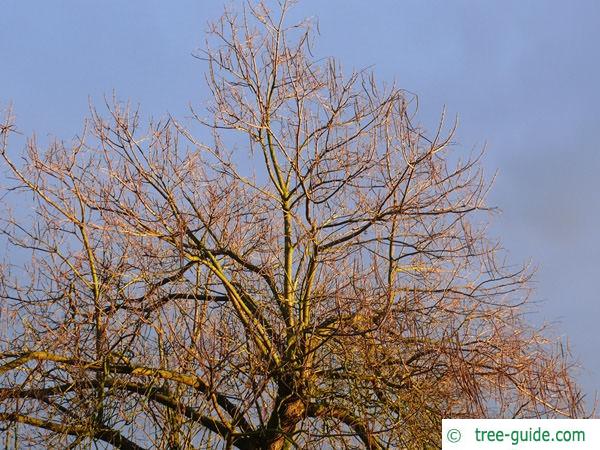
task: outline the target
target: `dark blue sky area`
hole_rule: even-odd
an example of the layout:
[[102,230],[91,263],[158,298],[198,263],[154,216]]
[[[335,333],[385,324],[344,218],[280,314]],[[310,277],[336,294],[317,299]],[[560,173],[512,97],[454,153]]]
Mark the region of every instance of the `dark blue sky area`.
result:
[[[598,146],[600,95],[599,78],[600,4],[597,0],[563,2],[548,0],[463,1],[381,0],[370,2],[354,0],[303,0],[293,10],[293,16],[318,18],[320,31],[316,54],[337,56],[347,70],[372,66],[382,81],[396,80],[400,86],[419,95],[422,122],[432,128],[444,104],[450,116],[459,114],[460,126],[457,139],[466,152],[487,145],[485,164],[491,176],[498,169],[498,176],[489,201],[504,211],[494,219],[493,233],[501,238],[514,264],[530,260],[539,267],[536,278],[538,311],[531,320],[552,322],[556,335],[567,337],[584,369],[579,378],[590,397],[600,386],[600,331],[597,281],[600,277],[600,214],[599,189],[600,158]],[[183,117],[190,102],[200,107],[207,98],[202,63],[190,55],[202,45],[207,21],[219,17],[225,2],[180,0],[174,3],[154,0],[100,1],[62,0],[58,1],[4,0],[0,15],[0,107],[12,100],[20,129],[28,133],[35,130],[42,140],[51,135],[68,139],[79,131],[90,99],[98,105],[115,90],[119,97],[141,104],[144,114],[159,117],[168,112]]]

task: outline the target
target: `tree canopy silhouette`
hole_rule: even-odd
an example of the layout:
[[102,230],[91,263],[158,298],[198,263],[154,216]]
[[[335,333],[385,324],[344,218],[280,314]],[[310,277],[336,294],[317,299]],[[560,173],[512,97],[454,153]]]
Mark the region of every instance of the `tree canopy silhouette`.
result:
[[2,154],[11,182],[4,192],[6,204],[35,205],[9,214],[9,206],[3,206],[2,231],[9,250],[0,279],[2,331],[0,337],[0,420],[5,440],[29,447],[78,448],[96,442],[122,449],[430,448],[439,446],[442,417],[572,417],[581,414],[581,396],[570,376],[570,358],[522,318],[530,273],[504,264],[498,245],[486,237],[486,183],[477,155],[463,155],[452,146],[452,128],[443,123],[429,135],[415,123],[415,98],[395,86],[379,84],[368,70],[344,74],[335,59],[317,59],[311,54],[311,24],[288,24],[286,1],[270,11],[264,3],[248,3],[241,13],[227,12],[209,30],[206,50],[197,56],[206,62],[211,105],[187,124],[171,118],[143,125],[139,111],[115,100],[103,115],[93,108],[81,135],[69,143],[57,141],[42,149],[31,137],[20,161],[10,156],[8,137],[17,130],[10,112],[1,128]]

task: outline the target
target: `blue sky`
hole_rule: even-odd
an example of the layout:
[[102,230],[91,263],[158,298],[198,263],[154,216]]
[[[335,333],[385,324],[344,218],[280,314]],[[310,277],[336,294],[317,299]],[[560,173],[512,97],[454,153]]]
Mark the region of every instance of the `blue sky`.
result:
[[[379,0],[375,3],[355,0],[301,0],[292,14],[318,18],[320,33],[316,48],[317,55],[336,55],[347,70],[372,66],[381,81],[396,80],[400,86],[419,95],[422,122],[432,128],[444,104],[450,115],[458,114],[461,121],[457,139],[466,152],[487,145],[485,164],[489,174],[499,173],[489,201],[503,211],[495,218],[492,233],[501,238],[514,264],[530,260],[537,266],[535,301],[538,312],[531,320],[552,322],[556,334],[568,339],[584,369],[579,378],[590,397],[599,387],[600,304],[595,280],[600,277],[600,201],[600,155],[598,145],[600,95],[599,78],[600,2],[593,0],[554,1],[550,0],[437,0]],[[21,132],[36,132],[42,140],[52,136],[69,139],[79,131],[90,101],[99,104],[115,90],[119,98],[139,102],[145,115],[159,117],[168,112],[180,116],[187,114],[189,103],[200,107],[208,97],[204,84],[202,63],[190,55],[202,45],[207,21],[217,18],[226,2],[182,0],[170,3],[151,0],[56,1],[4,0],[0,17],[0,107],[12,100]]]

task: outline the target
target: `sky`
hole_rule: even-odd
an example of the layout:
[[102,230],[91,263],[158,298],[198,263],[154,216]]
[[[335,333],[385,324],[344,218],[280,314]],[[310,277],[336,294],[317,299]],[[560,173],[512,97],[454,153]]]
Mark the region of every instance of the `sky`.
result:
[[[419,96],[421,123],[432,129],[444,106],[450,118],[458,114],[460,126],[455,140],[466,153],[486,147],[484,163],[489,176],[498,174],[488,202],[503,211],[494,217],[491,233],[500,238],[513,264],[531,261],[536,267],[533,322],[551,322],[555,335],[569,342],[576,358],[583,368],[577,376],[590,400],[600,388],[600,302],[595,280],[600,277],[600,201],[600,154],[598,144],[600,95],[599,78],[600,4],[597,0],[556,1],[552,0],[379,0],[371,2],[352,0],[301,0],[292,12],[294,18],[311,17],[319,23],[316,55],[337,57],[345,69],[371,67],[381,81],[396,81],[399,86]],[[190,104],[201,108],[209,98],[204,83],[204,65],[191,55],[202,46],[207,22],[218,17],[227,3],[220,1],[180,0],[172,2],[153,0],[58,0],[50,2],[27,0],[2,0],[0,18],[0,110],[12,101],[20,132],[35,133],[43,140],[56,137],[68,140],[79,132],[91,102],[100,105],[114,93],[139,105],[146,117],[186,116]]]

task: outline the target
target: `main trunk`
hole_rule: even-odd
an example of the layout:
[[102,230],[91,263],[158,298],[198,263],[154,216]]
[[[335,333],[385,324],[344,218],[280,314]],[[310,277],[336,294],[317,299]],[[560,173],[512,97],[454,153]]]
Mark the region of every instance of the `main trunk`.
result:
[[297,425],[305,413],[305,407],[303,402],[296,396],[291,395],[283,397],[283,400],[277,402],[276,407],[271,416],[260,439],[257,443],[257,449],[266,450],[281,450],[289,448],[293,442],[294,434]]

